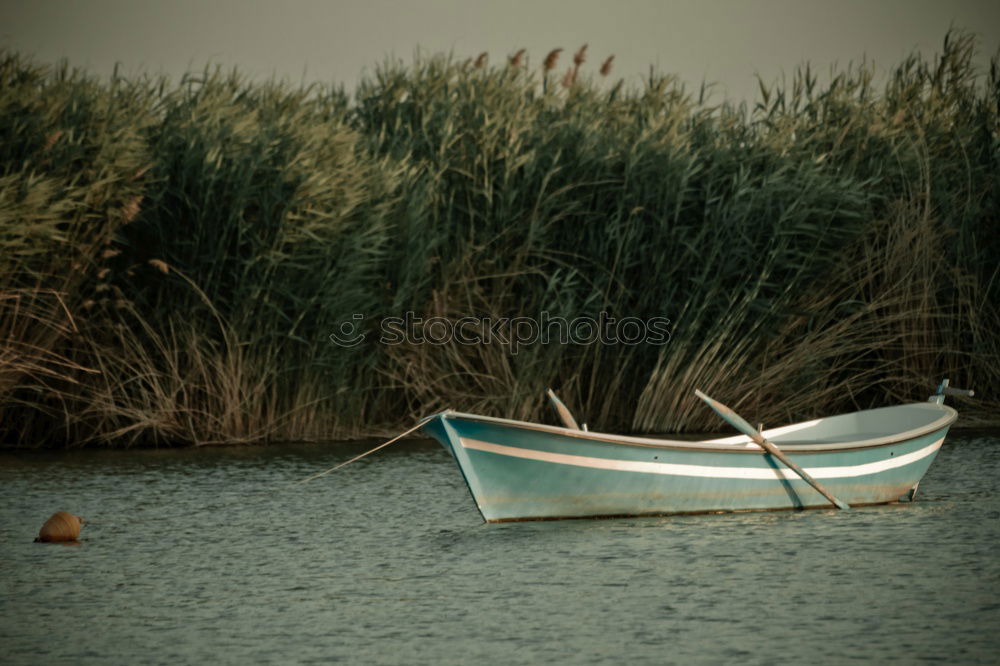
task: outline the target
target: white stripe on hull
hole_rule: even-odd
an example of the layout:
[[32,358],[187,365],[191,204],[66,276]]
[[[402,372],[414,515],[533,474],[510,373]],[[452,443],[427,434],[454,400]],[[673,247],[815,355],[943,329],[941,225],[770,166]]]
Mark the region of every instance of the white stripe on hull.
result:
[[[467,438],[460,438],[461,445],[465,448],[519,458],[565,465],[598,469],[678,476],[715,478],[772,480],[777,479],[800,479],[794,471],[783,467],[776,469],[768,468],[712,466],[620,460],[557,453],[513,447]],[[939,449],[945,438],[941,438],[922,449],[903,455],[865,464],[830,467],[803,467],[812,477],[820,479],[847,478],[863,476],[905,466],[931,455]]]

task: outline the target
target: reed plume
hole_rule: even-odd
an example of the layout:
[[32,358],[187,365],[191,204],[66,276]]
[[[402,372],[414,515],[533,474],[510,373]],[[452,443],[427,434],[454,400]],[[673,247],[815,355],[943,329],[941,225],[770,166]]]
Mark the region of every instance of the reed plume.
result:
[[547,54],[543,62],[543,69],[545,72],[549,72],[555,69],[559,56],[563,49],[561,48],[555,48]]
[[164,274],[170,274],[170,267],[167,263],[160,259],[153,258],[148,260],[148,264],[159,271]]
[[572,87],[576,80],[577,71],[575,67],[571,67],[567,69],[567,70],[562,79],[561,83],[564,88],[568,88]]
[[51,133],[46,139],[45,143],[42,149],[43,153],[49,151],[63,135],[63,130],[56,130]]
[[136,218],[139,212],[144,196],[139,194],[131,198],[125,205],[122,210],[122,219],[123,223],[127,224]]

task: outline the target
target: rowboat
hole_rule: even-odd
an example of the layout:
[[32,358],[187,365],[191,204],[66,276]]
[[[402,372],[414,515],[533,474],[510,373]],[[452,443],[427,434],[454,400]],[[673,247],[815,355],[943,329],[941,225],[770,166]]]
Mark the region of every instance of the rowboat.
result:
[[936,456],[958,412],[944,403],[944,395],[969,395],[973,392],[950,388],[946,379],[929,401],[865,410],[763,430],[751,428],[730,410],[699,393],[727,420],[746,434],[694,441],[609,434],[580,428],[565,406],[549,391],[564,424],[557,426],[445,410],[423,420],[422,429],[441,443],[454,457],[483,519],[488,522],[547,519],[781,510],[884,504],[914,498],[919,483]]

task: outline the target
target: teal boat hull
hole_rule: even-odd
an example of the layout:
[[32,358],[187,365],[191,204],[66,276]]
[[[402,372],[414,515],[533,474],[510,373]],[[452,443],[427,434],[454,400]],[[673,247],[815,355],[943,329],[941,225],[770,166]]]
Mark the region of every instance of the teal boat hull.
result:
[[[429,418],[422,428],[451,452],[485,521],[492,522],[521,520],[819,508],[833,505],[787,467],[744,437],[690,442],[611,435],[448,411]],[[949,407],[929,402],[872,410],[765,431],[768,438],[833,494],[853,506],[894,502],[914,490],[936,456],[957,413]]]

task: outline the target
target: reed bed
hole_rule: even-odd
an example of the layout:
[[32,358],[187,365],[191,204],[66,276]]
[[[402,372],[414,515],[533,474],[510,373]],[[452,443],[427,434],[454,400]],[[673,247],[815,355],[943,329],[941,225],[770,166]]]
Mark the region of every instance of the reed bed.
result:
[[[235,72],[208,70],[176,82],[153,78],[99,80],[64,66],[49,69],[7,52],[0,59],[0,435],[13,446],[235,443],[354,437],[402,429],[416,417],[444,407],[547,421],[542,392],[551,385],[592,428],[644,432],[713,431],[719,424],[692,396],[699,387],[765,424],[923,398],[943,375],[983,396],[961,406],[965,423],[997,425],[1000,389],[1000,112],[998,60],[981,75],[972,68],[973,38],[953,31],[934,61],[911,56],[876,91],[871,67],[849,67],[822,84],[806,64],[784,86],[764,87],[755,106],[718,104],[655,72],[639,87],[610,79],[611,57],[589,72],[586,47],[574,52],[564,73],[555,49],[535,67],[523,49],[497,61],[433,56],[381,66],[350,96],[338,87],[249,82]],[[534,344],[513,351],[503,344],[380,344],[377,322],[407,312],[423,317],[626,317],[670,319],[666,345]],[[362,313],[366,342],[345,348],[327,337]]]

